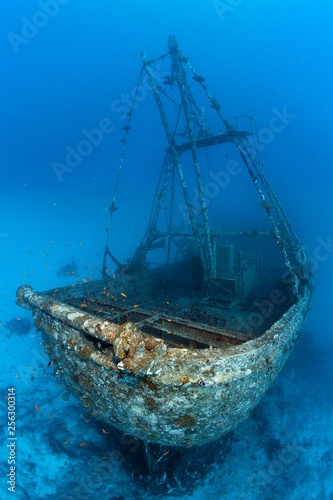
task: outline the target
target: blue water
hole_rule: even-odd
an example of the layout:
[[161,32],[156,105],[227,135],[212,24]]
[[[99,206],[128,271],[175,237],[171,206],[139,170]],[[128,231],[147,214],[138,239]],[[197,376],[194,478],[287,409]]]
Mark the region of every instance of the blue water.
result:
[[[222,104],[225,117],[246,112],[254,117],[259,131],[269,127],[276,112],[288,117],[285,124],[262,149],[265,171],[308,252],[316,275],[316,289],[300,343],[287,366],[252,417],[236,429],[231,448],[196,488],[184,491],[182,498],[204,499],[251,500],[257,498],[327,500],[333,499],[332,283],[333,269],[332,199],[333,43],[332,35],[333,1],[318,2],[294,0],[159,0],[89,1],[79,0],[2,0],[0,25],[1,97],[0,297],[2,427],[0,498],[60,499],[85,498],[130,499],[155,498],[154,488],[136,484],[122,467],[130,445],[111,443],[97,422],[87,422],[74,398],[62,398],[63,388],[54,377],[42,349],[40,334],[32,328],[23,336],[7,327],[12,318],[26,319],[30,314],[15,305],[15,290],[21,283],[29,283],[38,291],[86,279],[99,278],[110,206],[119,158],[127,95],[132,92],[140,72],[140,51],[144,49],[151,58],[166,52],[168,34],[175,34],[181,48],[199,74],[204,74],[210,89]],[[128,184],[120,186],[116,228],[118,259],[124,262],[139,242],[144,229],[161,157],[159,139],[164,136],[154,129],[149,147],[142,134],[133,139],[138,153],[129,157],[123,175]],[[17,408],[16,493],[8,491],[7,413],[4,405],[8,387],[15,387]],[[69,151],[74,151],[90,131],[103,126],[104,133],[99,143],[63,171]],[[157,117],[149,94],[138,108],[137,129],[144,131],[147,123]],[[79,269],[79,276],[57,277],[57,270],[73,258]]]

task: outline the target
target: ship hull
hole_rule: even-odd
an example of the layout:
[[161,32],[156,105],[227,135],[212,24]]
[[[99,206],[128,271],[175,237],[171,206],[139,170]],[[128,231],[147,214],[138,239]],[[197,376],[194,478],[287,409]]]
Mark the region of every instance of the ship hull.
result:
[[132,323],[117,325],[69,305],[66,301],[70,295],[78,297],[103,285],[102,281],[83,284],[78,289],[67,287],[57,292],[57,298],[50,292],[36,293],[29,287],[24,285],[17,290],[17,304],[32,310],[37,328],[41,331],[46,352],[53,361],[56,373],[68,388],[91,414],[123,431],[140,439],[165,445],[186,447],[203,444],[218,439],[246,419],[280,372],[298,340],[309,304],[312,287],[304,286],[298,301],[293,305],[261,336],[238,345],[227,345],[222,348],[195,349],[170,347],[162,340],[143,333]]

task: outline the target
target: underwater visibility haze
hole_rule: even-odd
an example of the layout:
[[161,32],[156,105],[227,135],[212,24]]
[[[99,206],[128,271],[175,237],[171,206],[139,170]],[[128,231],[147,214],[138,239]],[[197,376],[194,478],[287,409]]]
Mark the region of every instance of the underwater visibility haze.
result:
[[[333,261],[331,139],[333,114],[332,1],[260,0],[145,0],[139,1],[3,0],[0,25],[2,74],[0,241],[1,292],[0,315],[1,349],[1,473],[0,498],[49,499],[93,499],[101,495],[110,500],[168,498],[333,500],[332,285]],[[291,290],[298,278],[304,288],[310,275],[315,285],[310,307],[297,344],[273,353],[287,364],[257,404],[251,404],[251,382],[242,395],[249,405],[227,434],[215,427],[226,421],[217,412],[217,394],[205,403],[205,438],[196,438],[196,399],[183,396],[195,374],[182,372],[179,387],[174,386],[158,423],[152,421],[164,394],[157,379],[166,366],[173,367],[171,356],[152,361],[154,348],[159,357],[165,341],[176,352],[185,346],[196,351],[215,347],[217,330],[232,333],[225,343],[240,344],[239,353],[246,351],[246,342],[279,323],[281,315],[301,297]],[[83,311],[88,307],[77,291],[102,278],[117,280],[117,298],[104,289],[112,314],[105,315],[96,289],[90,293],[95,313],[118,322],[124,329],[123,316],[155,339],[150,344],[135,330],[135,337],[118,342],[114,352],[119,372],[127,368],[134,338],[140,358],[143,344],[152,372],[141,365],[131,368],[145,392],[135,400],[126,399],[122,416],[112,409],[104,419],[92,391],[91,376],[72,367],[69,386],[41,330],[57,330],[66,312],[67,324],[76,306]],[[184,171],[192,207],[187,204],[183,182],[156,191],[167,145],[163,115],[158,113],[156,90],[141,69],[145,57],[154,63],[154,77],[171,123],[177,123],[168,151],[180,178]],[[91,363],[91,374],[115,339],[90,327],[84,332],[86,347],[77,345],[76,323],[66,343],[60,345],[67,363],[72,364],[71,350],[80,352],[78,366],[86,367],[92,354],[89,342],[99,351]],[[187,256],[194,250],[191,272],[196,285],[190,294],[202,304],[199,308],[177,296],[184,288],[183,270],[175,266],[173,290],[167,288],[168,276],[156,287],[160,256]],[[16,289],[24,284],[39,292],[69,287],[68,310],[59,309],[59,295],[31,297],[25,287],[26,300],[48,300],[39,304],[43,318],[35,318],[16,303]],[[179,86],[175,58],[171,72],[166,68],[169,35],[176,37],[190,80],[178,114],[173,110]],[[252,171],[240,166],[242,132],[250,120],[253,150],[263,162],[256,174],[270,194],[265,177],[274,190],[271,198],[264,197]],[[216,274],[208,293],[202,284],[208,267],[211,271],[219,257],[224,266],[246,264],[240,280]],[[206,263],[198,234],[207,234],[206,207],[215,239],[221,225],[228,242],[209,252]],[[278,245],[246,243],[234,253],[234,231],[267,237],[271,220]],[[145,288],[138,293],[134,276],[149,264],[153,269],[156,297],[149,298]],[[283,289],[287,304],[270,309],[266,296],[279,306],[279,296],[270,292],[281,280],[282,263],[293,278]],[[152,207],[153,198],[166,228],[178,218],[177,233],[156,237]],[[201,165],[204,201],[200,195],[197,170],[190,170],[190,152],[196,144]],[[168,410],[178,415],[173,431],[163,436],[150,432],[168,419]],[[210,150],[209,123],[222,143],[225,127],[236,148],[227,143]],[[112,401],[121,404],[125,394],[126,376],[120,373]],[[280,238],[273,220],[286,213],[286,231],[298,238]],[[221,375],[212,355],[203,372],[207,380]],[[253,279],[251,310],[244,307],[246,279]],[[194,229],[194,243],[184,243],[184,227]],[[272,351],[262,358],[263,374],[272,360]],[[186,118],[201,124],[193,137]],[[239,310],[247,322],[235,324],[234,310]],[[176,208],[171,214],[163,196],[166,192]],[[194,321],[207,326],[208,342]],[[140,404],[151,411],[143,424]],[[166,160],[165,182],[174,178]],[[177,167],[176,152],[181,157],[182,171]],[[245,263],[243,255],[247,250],[252,257]],[[266,288],[256,278],[266,276]],[[237,378],[252,374],[246,368]],[[308,264],[300,256],[304,246]],[[106,380],[100,391],[110,390]]]

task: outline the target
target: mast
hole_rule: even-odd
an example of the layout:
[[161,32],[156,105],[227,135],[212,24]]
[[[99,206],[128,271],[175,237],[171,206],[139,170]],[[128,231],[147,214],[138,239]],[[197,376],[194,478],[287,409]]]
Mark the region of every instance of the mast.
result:
[[[212,263],[213,259],[212,255],[210,234],[208,222],[207,208],[204,199],[202,183],[199,164],[197,157],[194,136],[189,116],[186,116],[186,121],[190,135],[191,141],[191,148],[196,162],[195,166],[199,189],[201,206],[204,211],[203,219],[205,227],[205,233],[206,241],[203,242],[194,216],[194,211],[191,202],[185,179],[174,140],[161,99],[158,86],[150,66],[150,63],[145,53],[141,54],[143,65],[147,74],[162,121],[166,134],[169,145],[168,151],[170,156],[172,166],[176,169],[184,198],[187,208],[191,226],[198,248],[199,253],[203,266],[205,275],[211,275],[212,271]],[[136,251],[131,264],[138,268],[142,268],[142,260],[149,248],[149,246],[156,237],[156,225],[159,213],[162,203],[158,203],[152,216],[150,227],[143,241]],[[158,195],[158,199],[162,201],[167,185],[165,181],[162,189]],[[165,177],[167,181],[170,177],[171,172],[170,168],[166,170]],[[184,113],[189,115],[189,108],[184,106]],[[208,255],[205,251],[205,248],[209,248]],[[193,153],[193,142],[195,149],[195,153]],[[178,84],[180,86],[180,79]]]
[[206,269],[208,276],[215,276],[215,269],[213,269],[213,256],[212,249],[211,234],[208,217],[207,207],[205,199],[201,173],[197,149],[196,140],[194,134],[193,124],[190,113],[192,100],[187,80],[185,71],[182,65],[184,59],[178,47],[175,37],[172,34],[169,38],[169,50],[172,61],[172,76],[177,83],[181,98],[181,102],[184,110],[184,114],[186,122],[187,131],[191,148],[193,163],[197,182],[200,204],[202,218],[204,231],[206,252],[204,266]]
[[[168,238],[167,253],[167,260],[169,264],[171,241],[175,244],[178,250],[182,251],[180,243],[182,238],[189,238],[190,244],[195,242],[202,266],[204,282],[208,284],[217,280],[216,257],[216,234],[211,231],[199,159],[198,149],[205,148],[229,142],[235,145],[256,189],[272,226],[272,233],[268,234],[274,237],[281,250],[286,266],[294,280],[296,294],[298,294],[299,281],[293,263],[288,254],[291,252],[299,265],[303,267],[306,261],[305,252],[275,194],[265,177],[262,166],[261,159],[248,141],[251,132],[236,129],[230,121],[223,116],[219,102],[210,93],[203,77],[196,73],[189,61],[181,52],[174,36],[170,36],[168,42],[168,52],[157,58],[149,60],[144,52],[141,53],[142,65],[140,78],[145,71],[162,121],[168,143],[167,150],[146,233],[131,259],[122,267],[110,253],[107,243],[104,258],[103,269],[106,270],[106,257],[108,256],[126,273],[142,273],[148,268],[147,252],[163,245],[164,238]],[[210,102],[210,106],[217,114],[225,127],[225,132],[214,133],[210,130],[203,112],[199,107],[192,95],[193,87],[189,83],[188,76],[189,70],[192,74],[192,79],[199,85]],[[177,175],[188,215],[191,231],[182,231],[172,227],[173,217],[172,204],[174,200],[174,180]],[[200,210],[198,211],[191,200],[180,158],[185,151],[190,151],[192,158],[192,167],[197,188]],[[171,206],[167,230],[162,231],[157,227],[163,203],[167,196],[167,191],[171,182]],[[164,74],[163,86],[155,76],[156,63],[164,60],[168,55],[171,60],[171,74]],[[178,117],[174,126],[170,127],[162,98],[164,97],[178,107]],[[127,143],[127,136],[133,111],[137,104],[134,100],[129,116],[129,124],[122,128],[126,131],[121,159],[118,171],[117,184]],[[180,119],[184,118],[185,138],[180,144],[176,144],[175,137]],[[171,90],[174,84],[180,96],[175,101],[164,88],[170,84]],[[110,210],[112,216],[115,209],[114,200]],[[141,86],[138,81],[137,90]]]

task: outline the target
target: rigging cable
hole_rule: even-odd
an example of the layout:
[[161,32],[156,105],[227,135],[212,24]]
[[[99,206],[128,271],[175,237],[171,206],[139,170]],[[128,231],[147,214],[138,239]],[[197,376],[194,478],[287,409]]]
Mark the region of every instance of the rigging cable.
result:
[[[296,234],[293,229],[290,222],[277,199],[274,192],[269,186],[267,182],[262,169],[262,165],[257,147],[255,147],[256,153],[259,163],[251,150],[246,144],[246,142],[235,135],[235,130],[229,121],[224,118],[221,112],[221,106],[216,99],[210,93],[204,79],[197,75],[189,61],[186,62],[194,75],[194,79],[196,79],[202,87],[211,103],[211,107],[216,111],[226,128],[228,134],[233,135],[233,141],[236,146],[243,161],[246,166],[252,180],[262,201],[262,204],[267,213],[273,229],[274,235],[282,252],[286,266],[294,280],[295,284],[295,292],[299,298],[299,289],[298,291],[299,280],[292,266],[287,253],[284,236],[288,237],[289,243],[292,248],[297,247],[298,252],[295,252],[296,258],[300,259],[300,263],[305,257],[304,252]],[[266,198],[264,193],[259,184],[258,179],[260,180],[267,193],[269,198],[274,204],[277,214],[278,222],[275,221],[271,212],[271,208],[270,204],[266,202]],[[285,235],[282,235],[279,226],[284,230]]]
[[121,174],[123,166],[129,132],[131,128],[131,124],[133,112],[137,104],[137,99],[139,88],[142,84],[141,85],[141,81],[143,73],[143,68],[141,68],[138,80],[137,81],[135,92],[131,108],[130,109],[127,114],[128,118],[127,124],[121,128],[125,131],[125,134],[121,141],[123,144],[119,163],[118,167],[114,191],[111,204],[109,209],[110,215],[109,223],[106,232],[107,232],[107,236],[106,240],[102,266],[102,274],[103,278],[107,278],[107,265],[106,260],[109,255],[113,261],[117,263],[116,259],[111,255],[109,247],[109,242],[114,213],[117,209],[116,203],[119,184]]

